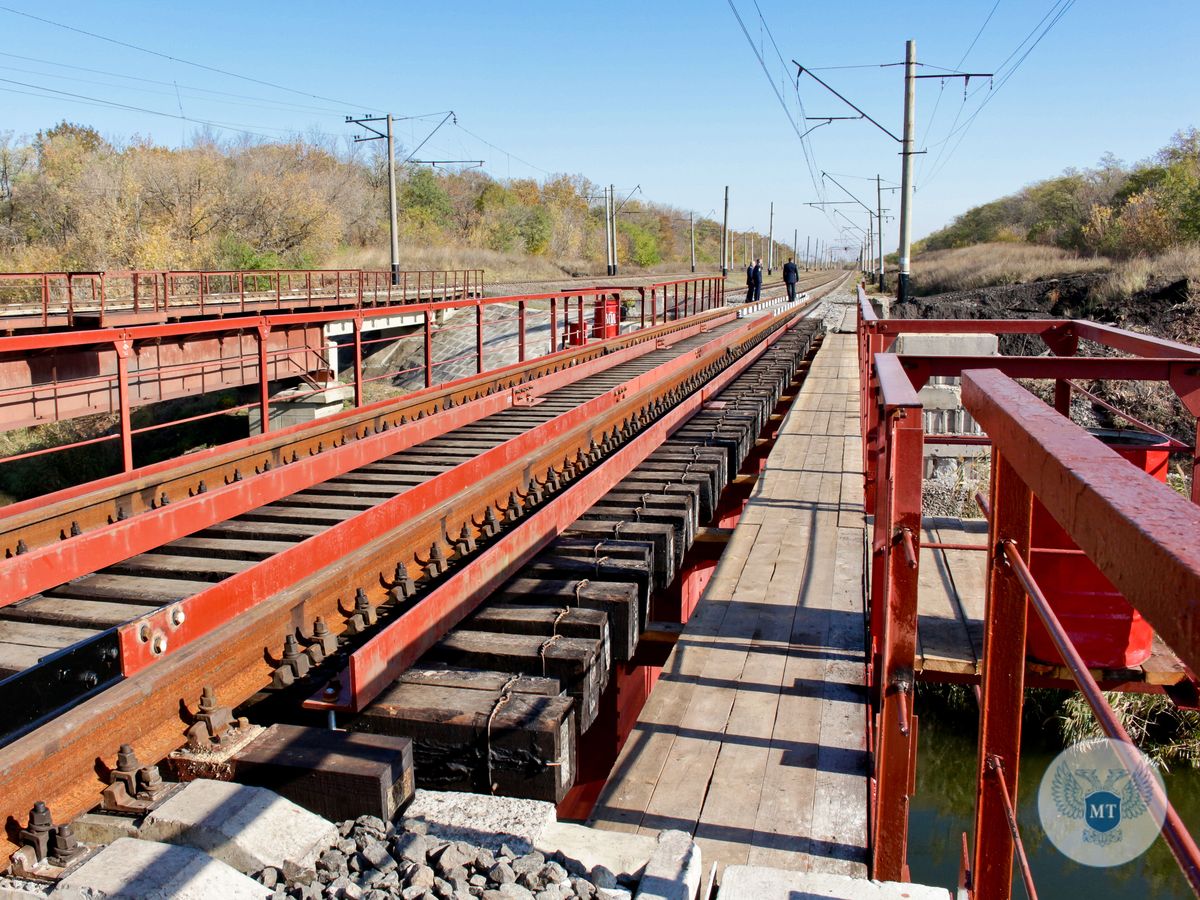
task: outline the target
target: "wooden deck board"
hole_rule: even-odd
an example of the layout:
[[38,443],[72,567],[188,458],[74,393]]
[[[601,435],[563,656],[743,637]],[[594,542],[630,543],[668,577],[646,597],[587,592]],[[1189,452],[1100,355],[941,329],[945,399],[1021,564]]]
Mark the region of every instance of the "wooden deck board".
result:
[[723,865],[745,863],[865,875],[867,802],[862,580],[863,534],[855,352],[852,336],[830,334],[815,358],[726,551],[621,754],[593,814],[593,825],[616,830],[679,828],[694,834],[707,859]]

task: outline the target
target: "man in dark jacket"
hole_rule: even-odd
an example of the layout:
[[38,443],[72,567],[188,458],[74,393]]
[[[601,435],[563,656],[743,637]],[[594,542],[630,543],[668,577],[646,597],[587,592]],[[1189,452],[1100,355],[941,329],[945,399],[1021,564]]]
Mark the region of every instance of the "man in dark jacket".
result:
[[792,258],[783,266],[783,278],[786,285],[788,298],[790,302],[794,302],[796,298],[796,285],[798,281],[798,269]]
[[746,303],[756,302],[760,299],[762,283],[762,263],[761,258],[756,258],[752,267],[748,269],[747,276],[747,294]]
[[754,265],[748,265],[746,271],[746,281],[747,291],[744,303],[750,303],[754,294]]

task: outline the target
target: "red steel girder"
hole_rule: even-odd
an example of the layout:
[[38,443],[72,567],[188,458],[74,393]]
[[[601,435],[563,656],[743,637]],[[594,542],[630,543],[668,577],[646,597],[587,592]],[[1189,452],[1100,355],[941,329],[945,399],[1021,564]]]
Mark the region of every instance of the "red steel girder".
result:
[[[265,598],[203,637],[167,655],[155,665],[89,699],[6,747],[0,758],[0,816],[14,820],[22,819],[36,800],[45,800],[58,819],[65,820],[94,806],[105,783],[102,773],[123,743],[131,743],[144,759],[159,759],[183,743],[189,718],[180,712],[194,704],[204,686],[213,686],[218,704],[236,706],[270,682],[272,670],[267,655],[279,652],[283,634],[323,616],[337,629],[339,598],[353,595],[365,572],[390,571],[398,552],[391,546],[392,534],[373,534],[371,543],[353,547],[338,565],[326,567]],[[0,833],[0,860],[16,849],[9,835]]]
[[733,311],[717,310],[690,321],[660,326],[655,331],[633,334],[562,351],[529,362],[512,364],[489,372],[486,376],[471,375],[395,399],[383,400],[356,410],[348,410],[309,424],[300,424],[172,459],[18,503],[6,508],[0,523],[0,551],[7,549],[11,556],[20,539],[29,549],[58,542],[78,527],[84,532],[152,509],[151,499],[166,493],[172,501],[199,491],[202,482],[216,485],[286,461],[288,450],[306,457],[324,447],[358,439],[361,429],[375,430],[398,424],[402,413],[412,419],[438,411],[450,401],[461,405],[475,395],[514,385],[520,393],[532,391],[532,384],[563,370],[640,345],[646,351],[659,338],[669,341],[694,332],[698,322],[715,324],[733,319]]

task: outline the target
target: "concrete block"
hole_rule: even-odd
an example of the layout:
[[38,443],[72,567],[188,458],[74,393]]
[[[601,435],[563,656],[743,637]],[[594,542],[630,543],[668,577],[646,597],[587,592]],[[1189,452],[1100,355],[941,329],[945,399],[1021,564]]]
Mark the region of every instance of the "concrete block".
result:
[[918,397],[926,411],[933,409],[944,409],[955,410],[961,407],[961,387],[954,385],[926,385],[918,393]]
[[82,814],[71,823],[75,837],[80,841],[89,844],[110,844],[123,837],[135,838],[139,836],[139,828],[140,820],[126,816],[101,812]]
[[701,850],[688,833],[677,830],[664,830],[659,834],[655,848],[648,861],[636,894],[637,900],[696,900],[703,876]]
[[424,822],[430,834],[445,840],[455,841],[460,840],[496,851],[505,843],[522,854],[535,847],[544,829],[557,821],[554,804],[548,802],[459,792],[417,790],[412,802],[405,811],[404,819]]
[[49,884],[16,877],[0,875],[0,900],[45,900],[52,890],[53,886]]
[[59,882],[50,896],[54,900],[72,900],[101,897],[111,900],[206,900],[219,897],[223,900],[259,900],[270,896],[271,892],[248,876],[196,849],[123,837],[103,849]]
[[994,334],[943,334],[903,334],[898,337],[894,350],[900,354],[927,356],[993,356],[998,354],[998,337]]
[[656,840],[653,836],[601,830],[570,823],[553,822],[544,828],[535,847],[548,857],[556,851],[588,872],[598,865],[602,865],[621,878],[639,878],[656,848]]
[[223,782],[202,779],[190,783],[145,818],[139,835],[144,839],[191,846],[201,850],[245,873],[256,873],[268,865],[281,869],[289,879],[315,872],[316,858],[339,837],[333,824],[268,790]]
[[817,900],[822,897],[837,900],[951,900],[950,891],[940,888],[896,882],[881,882],[844,875],[821,873],[811,873],[754,866],[733,865],[726,868],[722,878],[717,900]]

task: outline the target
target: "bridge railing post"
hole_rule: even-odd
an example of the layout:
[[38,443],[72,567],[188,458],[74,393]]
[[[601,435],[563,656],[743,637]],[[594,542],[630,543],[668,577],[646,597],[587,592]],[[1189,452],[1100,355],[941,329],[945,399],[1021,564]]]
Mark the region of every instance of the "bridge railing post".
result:
[[426,308],[424,312],[424,318],[423,322],[424,330],[424,364],[425,386],[427,388],[432,386],[432,341],[433,337],[432,322],[433,313],[431,309]]
[[[363,386],[363,347],[362,334],[363,320],[357,317],[352,320],[354,352],[354,397],[355,407],[361,407],[364,401]],[[337,374],[335,370],[334,374],[335,378]]]
[[876,537],[886,543],[875,550],[879,554],[880,590],[872,599],[873,609],[879,608],[881,624],[877,686],[879,695],[875,766],[876,788],[872,876],[879,880],[908,881],[906,858],[909,799],[915,787],[917,719],[913,711],[921,522],[921,498],[923,467],[923,434],[921,406],[894,408],[885,411],[887,436],[884,460],[888,483],[877,507]]
[[881,880],[907,881],[906,854],[909,801],[914,785],[917,723],[913,707],[920,545],[924,439],[921,403],[908,377],[895,356],[880,356],[873,360],[874,377],[868,401],[875,410],[877,451],[873,459],[881,485],[867,511],[873,515],[869,617],[870,692],[875,718],[873,755],[874,799],[871,820],[872,877]]
[[993,447],[988,554],[988,576],[985,599],[983,650],[981,662],[980,724],[972,879],[977,900],[997,900],[1010,897],[1015,846],[1008,822],[1000,780],[1004,780],[1010,798],[1017,795],[1026,652],[1027,598],[1020,583],[1006,573],[1002,544],[1012,541],[1027,562],[1031,548],[1032,492],[1001,453]]
[[123,337],[113,342],[117,360],[118,376],[117,380],[118,394],[120,438],[122,458],[122,471],[129,472],[133,470],[132,434],[131,423],[131,400],[129,380],[129,357],[132,352],[132,342]]
[[[477,301],[476,304],[476,349],[477,373],[482,374],[484,370],[484,328],[485,308],[483,304]],[[445,283],[443,287],[443,292],[445,292]]]

